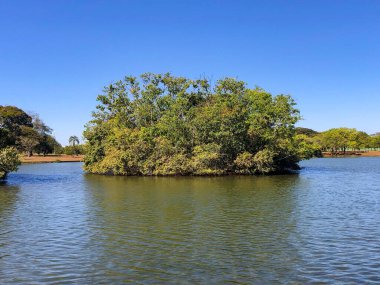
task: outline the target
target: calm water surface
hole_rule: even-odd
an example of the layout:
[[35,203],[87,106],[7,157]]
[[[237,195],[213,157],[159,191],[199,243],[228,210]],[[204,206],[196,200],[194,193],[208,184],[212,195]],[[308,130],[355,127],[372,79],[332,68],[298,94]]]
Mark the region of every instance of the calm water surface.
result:
[[145,178],[107,177],[83,174],[80,163],[23,165],[17,173],[10,175],[7,183],[0,185],[0,284],[250,284],[380,284],[380,158],[351,158],[329,159],[325,158],[302,162],[303,170],[297,175],[261,177],[183,178]]

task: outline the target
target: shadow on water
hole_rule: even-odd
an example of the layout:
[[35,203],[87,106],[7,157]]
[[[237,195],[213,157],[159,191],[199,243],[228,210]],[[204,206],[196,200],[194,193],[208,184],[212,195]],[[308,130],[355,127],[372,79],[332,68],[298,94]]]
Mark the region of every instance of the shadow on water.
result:
[[12,209],[14,205],[17,200],[20,189],[19,185],[14,185],[7,180],[3,180],[1,181],[0,182],[0,221],[2,220],[4,213],[4,212],[8,212],[11,207]]
[[[10,254],[4,250],[8,244],[12,242],[11,237],[11,233],[13,229],[13,226],[10,221],[13,214],[15,210],[19,196],[19,190],[20,190],[18,186],[9,185],[6,180],[0,182],[0,269],[1,267],[1,260]],[[0,270],[0,276],[1,274],[1,268]]]

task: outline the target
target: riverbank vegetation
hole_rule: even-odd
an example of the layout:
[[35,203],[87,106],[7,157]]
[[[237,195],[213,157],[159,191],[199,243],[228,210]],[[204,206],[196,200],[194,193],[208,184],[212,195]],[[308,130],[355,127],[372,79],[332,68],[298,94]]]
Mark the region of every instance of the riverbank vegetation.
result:
[[51,135],[52,129],[47,126],[39,117],[37,114],[28,114],[24,111],[14,106],[0,106],[0,179],[3,179],[9,172],[17,170],[18,165],[20,164],[19,153],[25,153],[29,156],[33,155],[33,153],[39,153],[45,155],[49,153],[53,153],[55,149],[62,147]]
[[73,145],[69,145],[62,148],[57,154],[62,154],[74,156],[83,155],[85,155],[85,145],[83,144],[79,144],[74,146]]
[[273,95],[260,88],[248,89],[245,82],[231,78],[219,79],[213,87],[208,79],[193,80],[168,74],[155,74],[147,73],[138,77],[127,77],[106,87],[103,94],[99,95],[97,99],[99,103],[91,121],[87,124],[84,136],[87,141],[84,167],[87,172],[114,175],[215,175],[236,173],[241,174],[264,174],[281,172],[291,169],[297,169],[299,160],[311,157],[314,151],[310,142],[302,137],[295,138],[295,123],[301,118],[293,99],[287,95]]
[[16,149],[11,147],[8,147],[0,149],[0,180],[5,179],[8,173],[12,171],[16,171],[21,162],[20,161],[18,153]]
[[24,111],[14,106],[0,106],[0,148],[11,146],[15,148],[20,152],[23,152],[29,156],[33,155],[33,153],[43,154],[44,155],[55,152],[55,149],[61,148],[61,146],[51,134],[53,130],[43,122],[37,114],[28,114]]

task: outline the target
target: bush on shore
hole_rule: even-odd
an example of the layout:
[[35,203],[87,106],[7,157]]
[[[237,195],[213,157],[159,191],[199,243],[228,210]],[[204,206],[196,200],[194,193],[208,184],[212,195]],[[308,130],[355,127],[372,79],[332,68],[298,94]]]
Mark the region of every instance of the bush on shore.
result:
[[0,149],[0,179],[5,179],[8,173],[14,171],[16,171],[21,163],[19,159],[19,156],[16,149],[12,147],[5,147],[7,148]]

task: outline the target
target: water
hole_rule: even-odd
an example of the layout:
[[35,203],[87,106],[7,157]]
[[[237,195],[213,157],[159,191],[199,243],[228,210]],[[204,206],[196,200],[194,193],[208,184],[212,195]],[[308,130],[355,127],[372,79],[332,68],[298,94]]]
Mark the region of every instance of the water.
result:
[[178,178],[108,177],[82,174],[80,163],[22,165],[18,173],[10,175],[7,183],[0,186],[0,284],[234,284],[380,284],[380,158],[325,158],[302,162],[304,169],[297,175],[262,177]]

